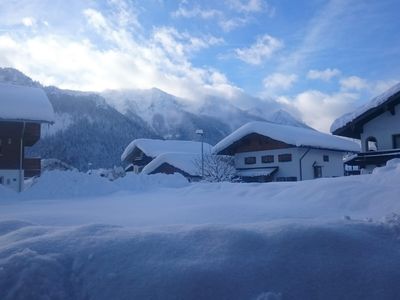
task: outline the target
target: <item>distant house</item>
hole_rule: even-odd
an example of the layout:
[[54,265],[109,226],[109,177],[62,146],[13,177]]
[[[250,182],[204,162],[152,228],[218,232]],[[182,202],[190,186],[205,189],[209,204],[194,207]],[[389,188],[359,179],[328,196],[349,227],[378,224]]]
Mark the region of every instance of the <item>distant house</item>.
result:
[[0,83],[0,183],[18,191],[22,191],[24,179],[40,175],[41,171],[41,162],[40,158],[29,158],[25,157],[25,147],[33,146],[40,138],[41,132],[41,124],[44,123],[52,124],[54,119],[53,114],[53,109],[46,95],[42,89],[15,85],[11,84]]
[[201,179],[201,170],[199,167],[199,162],[201,162],[201,155],[197,153],[165,153],[158,156],[143,168],[142,173],[148,175],[160,173],[169,174],[179,173],[185,177],[190,181],[197,181]]
[[[168,153],[180,153],[201,154],[201,143],[192,141],[170,140],[144,139],[136,139],[127,146],[121,157],[121,161],[127,165],[126,171],[132,171],[139,174],[143,169],[143,168],[160,155]],[[211,153],[211,145],[204,143],[203,145],[204,149],[204,153]],[[165,169],[165,173],[170,172]]]
[[291,181],[297,181],[323,177],[344,176],[343,156],[346,152],[359,152],[359,145],[352,141],[337,137],[310,129],[277,124],[266,122],[250,122],[238,129],[214,146],[213,154],[234,156],[235,166],[238,175],[243,181],[250,182]]
[[358,166],[366,172],[370,172],[377,166],[385,165],[388,160],[400,157],[400,83],[373,99],[365,105],[359,108],[355,111],[344,115],[336,120],[331,127],[331,132],[336,135],[359,139],[361,140],[362,152],[354,156],[345,163],[350,166]]

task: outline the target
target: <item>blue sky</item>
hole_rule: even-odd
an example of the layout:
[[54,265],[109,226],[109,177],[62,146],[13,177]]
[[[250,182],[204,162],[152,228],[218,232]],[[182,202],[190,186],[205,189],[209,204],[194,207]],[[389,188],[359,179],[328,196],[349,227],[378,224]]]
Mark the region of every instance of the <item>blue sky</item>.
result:
[[271,101],[294,114],[316,128],[327,131],[333,119],[359,105],[400,81],[400,41],[398,37],[400,2],[396,0],[312,0],[304,1],[282,0],[242,0],[196,1],[148,0],[144,1],[112,0],[97,1],[25,0],[0,1],[0,67],[16,67],[41,83],[71,89],[100,91],[106,89],[157,87],[175,95],[195,101],[214,96],[226,98],[238,103],[250,96]]

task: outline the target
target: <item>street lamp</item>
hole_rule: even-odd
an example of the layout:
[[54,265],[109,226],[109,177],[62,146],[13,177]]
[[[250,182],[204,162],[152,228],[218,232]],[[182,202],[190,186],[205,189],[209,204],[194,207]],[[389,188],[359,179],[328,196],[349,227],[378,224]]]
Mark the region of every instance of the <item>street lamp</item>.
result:
[[201,136],[201,157],[202,173],[202,180],[204,177],[204,145],[203,147],[204,141],[204,131],[201,129],[197,129],[196,131],[196,135],[197,134]]

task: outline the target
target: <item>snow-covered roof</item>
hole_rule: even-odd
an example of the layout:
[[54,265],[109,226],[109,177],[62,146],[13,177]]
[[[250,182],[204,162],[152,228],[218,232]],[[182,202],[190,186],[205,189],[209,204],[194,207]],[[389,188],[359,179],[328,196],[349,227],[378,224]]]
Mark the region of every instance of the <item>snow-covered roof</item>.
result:
[[201,155],[197,153],[165,153],[158,156],[143,168],[142,173],[145,174],[150,174],[159,167],[163,164],[166,163],[183,171],[188,174],[192,176],[199,176],[199,167],[198,163],[201,162]]
[[[143,139],[136,139],[127,146],[125,150],[121,156],[121,161],[125,161],[134,150],[135,148],[139,148],[146,155],[153,158],[165,153],[194,153],[201,154],[201,142],[190,141],[172,140]],[[207,143],[204,143],[204,153],[208,153],[211,152],[212,146]]]
[[266,122],[250,122],[241,127],[226,137],[213,147],[213,153],[218,154],[223,154],[222,151],[249,134],[255,133],[292,145],[299,147],[308,147],[326,149],[355,152],[360,152],[360,146],[356,143],[350,140],[324,133],[315,130]]
[[20,121],[24,121],[46,123],[54,123],[54,112],[51,104],[44,91],[41,88],[21,86],[7,83],[0,83],[0,120]]
[[340,117],[335,120],[331,126],[330,131],[335,132],[339,130],[358,119],[362,118],[362,117],[370,112],[374,109],[384,104],[388,101],[392,99],[395,95],[400,93],[400,82],[383,93],[373,99],[364,105],[358,108],[354,112],[347,113]]

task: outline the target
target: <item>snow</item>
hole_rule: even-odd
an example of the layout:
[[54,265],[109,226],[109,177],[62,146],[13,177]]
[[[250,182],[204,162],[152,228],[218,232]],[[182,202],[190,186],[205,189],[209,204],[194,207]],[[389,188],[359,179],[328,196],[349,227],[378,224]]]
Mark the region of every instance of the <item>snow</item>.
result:
[[[201,153],[201,142],[190,141],[174,140],[168,140],[146,139],[135,139],[128,145],[121,156],[121,161],[125,161],[135,148],[138,148],[144,152],[147,156],[155,158],[161,154],[166,153],[178,152],[183,153]],[[212,146],[206,143],[203,143],[204,151],[206,153],[210,153]]]
[[11,193],[0,186],[0,299],[259,299],[397,299],[399,294],[400,262],[400,208],[400,158],[367,175],[312,180],[299,182],[266,183],[202,183],[190,184],[180,175],[132,175],[111,182],[99,177],[69,171],[65,172],[57,171],[45,173],[32,188],[21,194]]
[[166,163],[179,169],[185,172],[190,175],[195,176],[199,176],[199,162],[201,162],[201,154],[185,153],[165,153],[158,156],[143,168],[142,173],[145,174],[149,174],[151,173],[163,164]]
[[53,109],[45,93],[42,89],[34,87],[19,86],[14,84],[0,83],[0,120],[11,120],[52,123],[54,122],[54,114]]
[[400,82],[386,91],[362,106],[358,107],[354,112],[347,113],[340,117],[335,120],[331,126],[330,131],[333,132],[345,126],[366,112],[371,109],[379,106],[384,103],[392,96],[400,92]]
[[320,132],[315,130],[291,126],[277,124],[266,122],[249,122],[226,137],[213,147],[213,153],[219,153],[240,139],[250,134],[255,133],[299,147],[308,147],[338,150],[352,152],[360,152],[360,146],[356,143],[347,139]]
[[254,169],[238,170],[237,173],[238,176],[248,177],[267,176],[271,174],[279,168],[275,167],[272,167],[270,168],[264,168]]

